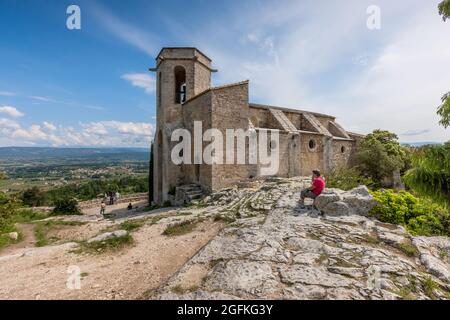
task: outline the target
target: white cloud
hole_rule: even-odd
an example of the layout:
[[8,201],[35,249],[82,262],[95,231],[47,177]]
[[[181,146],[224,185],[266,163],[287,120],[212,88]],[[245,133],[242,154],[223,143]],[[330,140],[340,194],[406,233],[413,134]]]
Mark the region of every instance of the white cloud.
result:
[[[346,128],[365,133],[377,128],[387,129],[398,133],[423,131],[416,135],[405,135],[401,137],[405,141],[444,141],[449,139],[448,131],[439,126],[436,111],[442,95],[450,90],[450,23],[443,23],[437,12],[438,0],[428,1],[411,0],[406,8],[401,2],[379,0],[382,21],[381,30],[371,31],[366,28],[367,13],[366,8],[373,3],[368,0],[339,1],[335,0],[327,1],[326,9],[316,1],[299,1],[285,2],[280,6],[278,1],[268,1],[250,8],[244,3],[236,8],[235,16],[224,24],[219,21],[209,21],[211,31],[193,35],[191,40],[213,59],[214,66],[220,70],[213,79],[221,84],[250,79],[250,97],[257,102],[327,113],[335,116]],[[231,40],[237,30],[244,35],[239,42]],[[425,126],[430,130],[419,130]],[[179,32],[185,36],[190,34]]]
[[5,91],[0,91],[0,96],[16,96],[16,93],[15,92]]
[[25,146],[29,145],[44,146],[105,146],[128,147],[147,147],[152,139],[154,130],[154,126],[147,123],[124,122],[114,121],[103,121],[80,124],[80,127],[76,129],[72,127],[57,126],[52,123],[44,121],[42,124],[33,124],[27,127],[23,126],[12,120],[0,118],[0,146]]
[[53,131],[57,130],[57,128],[53,123],[44,121],[43,124],[43,126],[47,129],[51,131]]
[[24,116],[24,113],[20,112],[17,108],[10,106],[1,106],[0,109],[0,113],[3,113],[15,118]]
[[41,103],[36,103],[38,104],[43,103],[47,103],[58,104],[67,106],[72,107],[84,108],[85,109],[96,110],[100,111],[105,110],[105,108],[100,106],[90,104],[86,104],[75,102],[60,101],[49,97],[41,96],[29,96],[29,98],[37,101]]
[[0,128],[7,129],[16,129],[20,128],[20,125],[16,122],[12,120],[3,118],[0,118]]
[[28,98],[42,102],[52,102],[50,103],[57,102],[53,99],[48,97],[38,96],[31,96]]
[[141,88],[143,88],[147,94],[151,94],[155,91],[156,83],[155,79],[149,75],[144,73],[131,73],[127,74],[124,74],[121,78],[129,82],[134,86]]
[[90,3],[89,13],[93,14],[98,21],[111,33],[123,41],[143,51],[148,55],[152,55],[155,53],[156,45],[155,37],[151,34],[142,30],[123,21],[113,14],[106,8],[97,3]]

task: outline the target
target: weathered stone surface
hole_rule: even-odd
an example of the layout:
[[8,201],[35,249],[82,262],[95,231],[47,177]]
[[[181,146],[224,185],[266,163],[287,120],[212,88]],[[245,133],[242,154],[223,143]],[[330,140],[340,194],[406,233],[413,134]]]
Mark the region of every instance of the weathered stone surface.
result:
[[[447,299],[450,283],[449,263],[445,257],[450,247],[450,241],[445,237],[411,237],[403,227],[382,223],[358,213],[366,211],[372,204],[372,199],[364,186],[347,192],[333,189],[319,198],[317,204],[326,206],[341,202],[347,205],[351,212],[335,216],[328,214],[314,218],[307,212],[299,214],[295,211],[300,191],[305,185],[304,180],[294,178],[278,180],[276,184],[269,184],[255,190],[239,191],[224,191],[218,199],[214,194],[210,197],[222,205],[208,209],[208,215],[214,216],[219,212],[225,215],[233,215],[239,209],[243,217],[230,224],[214,239],[195,255],[182,269],[186,270],[199,266],[206,268],[207,272],[199,287],[192,292],[180,294],[172,292],[171,288],[180,280],[175,275],[154,297],[164,299],[246,299],[250,298],[265,299],[402,299],[403,295],[419,299],[430,299],[424,285],[429,276],[437,285],[434,296],[441,299]],[[411,257],[398,248],[404,243],[415,245],[419,251],[420,258]],[[260,211],[255,209],[259,202],[271,209]],[[364,202],[364,209],[351,207]]]
[[105,241],[113,238],[117,238],[126,236],[129,233],[125,230],[116,230],[118,231],[108,232],[104,233],[97,236],[88,240],[88,243]]
[[420,256],[420,260],[429,272],[444,281],[450,282],[450,269],[448,263],[447,265],[437,258],[429,254],[423,254]]
[[212,291],[220,290],[228,294],[236,295],[237,294],[261,297],[269,295],[277,290],[278,291],[276,278],[269,263],[265,262],[242,261],[236,260],[232,260],[224,263],[221,263],[217,266],[215,272],[206,280],[205,287]]

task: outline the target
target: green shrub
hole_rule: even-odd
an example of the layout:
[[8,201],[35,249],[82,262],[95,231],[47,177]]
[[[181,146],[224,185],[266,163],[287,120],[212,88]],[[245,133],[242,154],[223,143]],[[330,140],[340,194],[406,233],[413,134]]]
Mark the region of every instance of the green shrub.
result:
[[12,219],[17,209],[17,202],[13,199],[9,198],[6,194],[0,192],[0,233],[10,232],[14,231],[13,228],[13,223]]
[[450,214],[447,209],[427,199],[414,197],[411,193],[404,191],[395,192],[392,190],[371,191],[374,198],[379,204],[373,208],[370,213],[382,222],[403,225],[414,235],[450,235]]
[[363,177],[360,173],[356,168],[336,168],[328,172],[325,177],[326,179],[326,183],[328,188],[336,188],[344,190],[349,190],[357,187],[360,185],[372,186],[373,182],[370,178]]
[[21,195],[21,200],[25,205],[33,207],[43,206],[44,205],[46,200],[45,193],[41,191],[38,187],[31,187],[33,188],[26,189]]
[[64,198],[66,199],[61,199],[56,201],[55,203],[55,207],[53,210],[53,214],[58,215],[80,215],[81,213],[78,207],[78,203],[76,199],[70,198]]

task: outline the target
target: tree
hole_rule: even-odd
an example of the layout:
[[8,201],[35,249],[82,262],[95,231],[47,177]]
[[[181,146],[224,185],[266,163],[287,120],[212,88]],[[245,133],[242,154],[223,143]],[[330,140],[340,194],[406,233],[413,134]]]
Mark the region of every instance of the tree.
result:
[[445,20],[450,18],[450,0],[443,0],[438,6],[440,16],[441,15],[442,15],[444,22]]
[[78,207],[78,203],[76,199],[72,198],[62,198],[64,199],[60,199],[55,202],[55,206],[53,210],[53,214],[58,215],[80,215],[81,213]]
[[11,219],[15,212],[18,206],[17,207],[17,202],[13,199],[9,198],[5,193],[0,192],[0,235],[5,232],[7,232],[11,231],[12,222]]
[[403,178],[407,186],[424,195],[428,196],[436,201],[446,205],[450,205],[450,141],[443,145],[435,145],[425,146],[418,150],[413,156],[413,167],[407,171]]
[[382,130],[375,130],[360,141],[355,154],[355,165],[363,175],[372,179],[375,184],[381,184],[384,178],[388,177],[392,177],[393,172],[397,170],[404,170],[408,159],[408,155],[405,149],[399,144],[397,135],[388,131]]
[[445,127],[443,128],[448,128],[450,125],[450,92],[448,92],[441,98],[442,102],[442,104],[438,107],[437,112],[437,113],[441,118],[440,122],[438,123]]
[[6,180],[8,178],[6,173],[1,171],[0,172],[0,180]]
[[21,199],[24,204],[29,206],[36,207],[44,205],[45,201],[45,193],[44,193],[37,187],[33,187],[24,191],[21,196]]

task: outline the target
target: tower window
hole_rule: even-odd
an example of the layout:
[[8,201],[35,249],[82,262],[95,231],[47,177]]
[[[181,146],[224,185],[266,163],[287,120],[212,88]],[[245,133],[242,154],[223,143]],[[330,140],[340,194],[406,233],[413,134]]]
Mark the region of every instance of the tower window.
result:
[[185,68],[181,66],[177,66],[174,70],[175,84],[175,103],[177,104],[184,103],[186,100],[187,96],[186,77],[186,73]]

